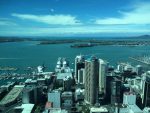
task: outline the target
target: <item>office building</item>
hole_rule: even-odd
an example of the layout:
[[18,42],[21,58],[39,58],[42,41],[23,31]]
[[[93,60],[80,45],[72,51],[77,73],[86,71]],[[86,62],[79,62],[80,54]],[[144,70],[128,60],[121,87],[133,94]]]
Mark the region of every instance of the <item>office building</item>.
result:
[[106,93],[106,75],[107,67],[107,63],[105,62],[101,59],[99,59],[99,93],[104,96]]
[[59,91],[52,91],[54,92],[49,92],[48,95],[48,102],[51,102],[53,106],[51,107],[56,108],[60,108],[61,106],[61,95]]
[[143,79],[142,77],[143,83],[143,90],[142,93],[143,91],[142,96],[143,97],[142,100],[143,107],[147,107],[150,106],[150,72],[148,71],[149,72],[145,73],[147,75],[143,75]]
[[62,106],[60,106],[64,109],[69,109],[67,110],[71,109],[71,108],[73,104],[73,93],[71,92],[63,92],[61,96],[61,100],[62,104],[61,102]]
[[29,87],[29,85],[25,87],[22,94],[22,103],[25,104],[30,104],[28,103],[36,104],[38,100],[37,94],[38,96],[37,92],[38,94],[37,89],[37,87],[33,86],[30,85]]
[[136,104],[136,95],[134,93],[130,92],[125,92],[123,98],[123,104],[128,105],[132,105]]
[[59,86],[63,87],[64,90],[67,91],[71,90],[71,87],[73,83],[73,76],[71,72],[66,72],[68,73],[57,73],[56,77],[57,76],[56,82],[58,82],[56,83],[60,85]]
[[136,104],[136,95],[134,93],[130,92],[125,92],[123,98],[123,104],[121,108],[119,105],[119,110],[118,108],[117,112],[114,113],[143,113],[143,112]]
[[78,81],[78,76],[79,78],[78,74],[78,70],[79,70],[85,67],[85,60],[83,55],[78,55],[77,57],[76,55],[75,62],[75,76]]
[[116,79],[112,80],[111,84],[110,88],[111,86],[111,104],[114,104],[112,105],[117,104],[121,102],[121,96],[122,98],[121,93],[121,81],[115,78]]
[[98,92],[98,86],[99,70],[99,62],[97,58],[93,56],[92,57],[86,60],[85,61],[85,102],[86,102],[92,105],[96,103]]

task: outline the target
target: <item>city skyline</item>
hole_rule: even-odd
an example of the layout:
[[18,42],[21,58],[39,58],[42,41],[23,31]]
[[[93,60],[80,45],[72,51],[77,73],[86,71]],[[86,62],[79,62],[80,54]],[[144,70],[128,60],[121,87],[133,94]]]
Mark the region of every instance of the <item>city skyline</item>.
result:
[[149,12],[150,8],[150,2],[147,0],[107,0],[82,0],[78,1],[70,0],[71,1],[63,0],[44,0],[46,1],[38,0],[20,0],[22,1],[16,0],[0,0],[0,35],[3,36],[122,36],[120,35],[129,36],[149,34],[150,32],[149,27],[150,29],[150,16]]

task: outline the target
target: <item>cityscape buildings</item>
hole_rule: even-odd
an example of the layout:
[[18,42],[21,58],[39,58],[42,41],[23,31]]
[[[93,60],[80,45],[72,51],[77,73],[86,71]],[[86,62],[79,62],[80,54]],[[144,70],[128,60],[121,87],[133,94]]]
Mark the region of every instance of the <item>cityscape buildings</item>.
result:
[[7,112],[22,113],[31,113],[35,112],[50,113],[103,113],[150,113],[150,72],[147,70],[141,65],[136,65],[134,66],[128,63],[122,63],[118,64],[116,69],[112,66],[110,66],[108,62],[102,59],[92,56],[86,58],[80,55],[75,58],[75,70],[71,69],[69,65],[69,61],[65,58],[58,58],[54,72],[46,72],[43,70],[43,66],[38,66],[37,70],[24,80],[24,82],[12,82],[7,84],[0,87],[0,94],[4,94],[4,96],[1,96],[0,105],[0,111],[3,113]]

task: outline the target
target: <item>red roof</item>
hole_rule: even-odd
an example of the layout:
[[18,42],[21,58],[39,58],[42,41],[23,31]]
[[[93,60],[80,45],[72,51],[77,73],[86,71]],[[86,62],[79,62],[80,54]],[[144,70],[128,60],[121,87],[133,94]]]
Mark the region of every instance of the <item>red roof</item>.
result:
[[47,102],[45,106],[46,109],[51,108],[53,107],[53,103],[51,102]]

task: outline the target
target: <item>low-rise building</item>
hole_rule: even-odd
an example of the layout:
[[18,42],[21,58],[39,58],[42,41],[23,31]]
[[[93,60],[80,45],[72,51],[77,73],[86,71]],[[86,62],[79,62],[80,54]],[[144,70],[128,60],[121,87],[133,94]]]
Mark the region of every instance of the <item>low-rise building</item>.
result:
[[21,106],[17,107],[14,108],[14,112],[17,113],[33,113],[34,109],[34,104],[22,104]]
[[23,85],[15,85],[13,89],[0,101],[0,107],[3,109],[6,107],[10,106],[18,102],[19,98],[20,96],[21,98],[20,94],[21,95],[23,90],[25,86]]
[[48,102],[51,102],[52,104],[52,108],[61,108],[61,95],[59,91],[51,91],[53,92],[49,92],[48,95]]

